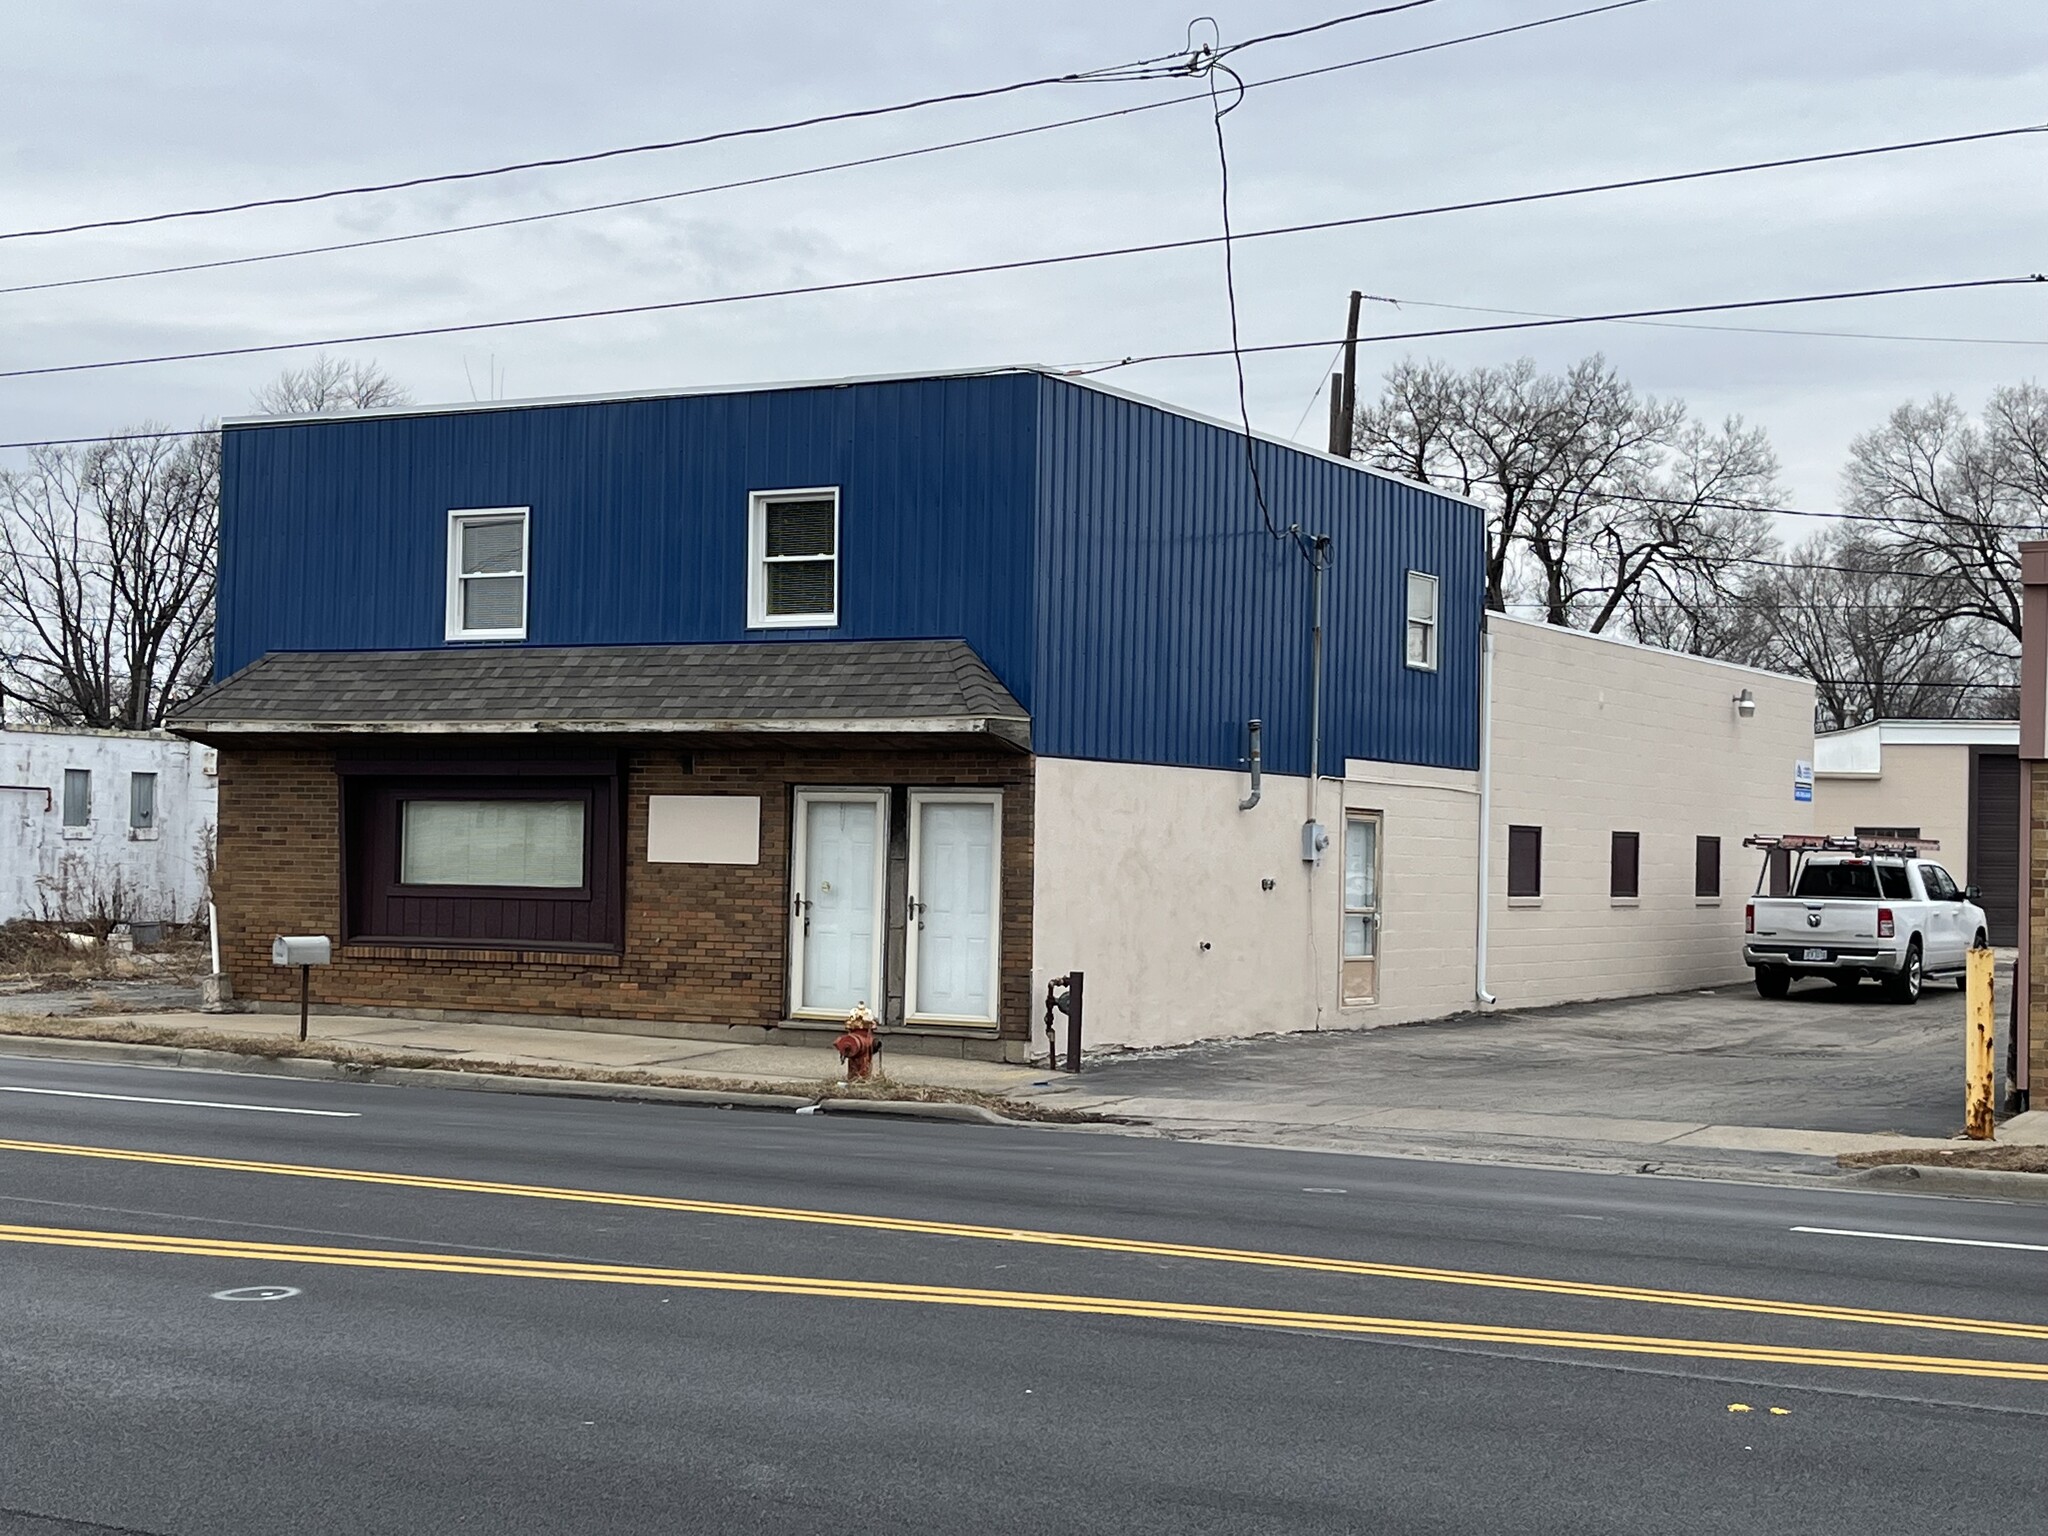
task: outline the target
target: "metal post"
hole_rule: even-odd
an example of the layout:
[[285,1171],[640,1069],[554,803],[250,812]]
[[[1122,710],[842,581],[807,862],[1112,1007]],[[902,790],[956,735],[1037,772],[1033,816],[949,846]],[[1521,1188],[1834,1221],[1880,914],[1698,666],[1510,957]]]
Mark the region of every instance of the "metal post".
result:
[[304,1043],[308,1038],[309,999],[310,979],[310,965],[301,965],[301,989],[298,1040]]
[[1362,293],[1354,290],[1349,297],[1346,337],[1343,355],[1342,390],[1343,430],[1341,456],[1350,458],[1355,446],[1357,345]]
[[1066,1070],[1077,1073],[1081,1070],[1081,1047],[1083,1016],[1083,972],[1076,970],[1068,975],[1068,991],[1065,1006],[1067,1017]]
[[1318,535],[1312,541],[1312,619],[1310,643],[1308,774],[1307,820],[1314,823],[1318,813],[1317,784],[1320,772],[1324,636],[1324,573],[1327,565],[1330,540],[1327,535]]
[[1990,1140],[1994,1137],[1993,1084],[1993,1052],[1994,1018],[1993,992],[1994,952],[1988,947],[1973,948],[1967,956],[1966,1116],[1965,1135],[1972,1140]]

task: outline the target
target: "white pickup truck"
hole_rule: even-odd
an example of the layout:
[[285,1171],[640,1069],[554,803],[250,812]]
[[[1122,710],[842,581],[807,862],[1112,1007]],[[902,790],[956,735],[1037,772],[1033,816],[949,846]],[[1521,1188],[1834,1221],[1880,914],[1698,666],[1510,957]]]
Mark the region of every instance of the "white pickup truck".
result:
[[1839,988],[1853,988],[1865,977],[1878,978],[1893,1002],[1914,1003],[1927,980],[1952,979],[1964,986],[1967,951],[1986,942],[1987,921],[1974,888],[1960,888],[1944,868],[1923,855],[1939,846],[1929,841],[1878,843],[1848,837],[1795,836],[1746,838],[1745,844],[1776,855],[1779,872],[1792,894],[1778,897],[1757,894],[1746,906],[1744,956],[1761,997],[1781,999],[1799,976],[1824,976]]

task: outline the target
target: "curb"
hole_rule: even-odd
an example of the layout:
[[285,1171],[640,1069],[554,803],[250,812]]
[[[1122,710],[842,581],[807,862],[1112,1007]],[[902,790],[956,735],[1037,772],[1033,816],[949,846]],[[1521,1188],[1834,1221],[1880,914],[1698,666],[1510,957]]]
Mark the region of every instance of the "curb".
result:
[[1992,1169],[1974,1169],[1915,1164],[1889,1164],[1846,1171],[1842,1182],[1897,1192],[1959,1195],[1987,1199],[2048,1202],[2048,1174]]
[[0,1036],[0,1057],[10,1056],[214,1070],[246,1075],[622,1101],[662,1103],[768,1111],[875,1115],[897,1118],[1010,1127],[1034,1126],[1036,1122],[1013,1119],[974,1104],[824,1098],[769,1090],[733,1091],[601,1082],[431,1068],[372,1067],[315,1058],[262,1056],[217,1050],[31,1036]]

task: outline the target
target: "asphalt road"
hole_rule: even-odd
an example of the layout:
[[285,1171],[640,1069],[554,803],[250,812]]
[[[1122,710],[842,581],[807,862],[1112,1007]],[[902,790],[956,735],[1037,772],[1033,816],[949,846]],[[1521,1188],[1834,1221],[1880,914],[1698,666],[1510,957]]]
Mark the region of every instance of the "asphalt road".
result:
[[[1961,1129],[1966,999],[1951,983],[1930,985],[1916,1006],[1891,1005],[1873,983],[1845,992],[1819,980],[1801,979],[1786,1000],[1762,1000],[1749,985],[1452,1018],[1385,1029],[1301,1033],[1115,1057],[1092,1066],[1078,1091],[1155,1099],[1322,1101],[1349,1113],[1381,1107],[1459,1111],[1481,1128],[1488,1110],[1687,1121],[1709,1124],[1945,1136]],[[2002,1084],[2008,964],[2000,969],[1996,1056]]]
[[[2048,1206],[1289,1153],[1068,1131],[1024,1131],[333,1084],[0,1058],[0,1532],[1048,1532],[1923,1532],[1969,1526],[2048,1531]],[[248,1288],[290,1288],[279,1300],[221,1299]]]

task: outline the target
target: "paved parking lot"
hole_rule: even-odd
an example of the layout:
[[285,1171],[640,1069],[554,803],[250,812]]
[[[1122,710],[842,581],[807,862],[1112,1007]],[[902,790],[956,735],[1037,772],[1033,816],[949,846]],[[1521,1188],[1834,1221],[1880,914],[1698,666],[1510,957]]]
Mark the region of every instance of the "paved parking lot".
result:
[[[1801,981],[1783,1001],[1764,1001],[1751,986],[1473,1017],[1378,1030],[1290,1036],[1104,1059],[1084,1076],[1090,1097],[1213,1102],[1231,1099],[1272,1109],[1291,1104],[1312,1118],[1338,1119],[1364,1111],[1438,1111],[1483,1119],[1490,1114],[1577,1117],[1945,1137],[1960,1128],[1963,1098],[1964,998],[1951,982],[1931,987],[1913,1007],[1886,1003],[1873,983],[1846,994],[1821,981]],[[1997,1059],[2002,1067],[2010,954],[2001,957],[1997,1004],[2001,1019]]]

